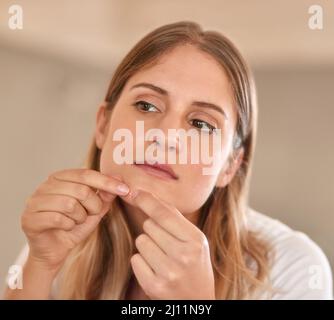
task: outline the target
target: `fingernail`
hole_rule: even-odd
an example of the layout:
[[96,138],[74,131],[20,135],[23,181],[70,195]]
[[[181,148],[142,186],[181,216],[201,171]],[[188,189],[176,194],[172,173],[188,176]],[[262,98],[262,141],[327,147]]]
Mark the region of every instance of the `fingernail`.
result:
[[124,184],[121,184],[117,186],[117,190],[120,194],[124,195],[128,194],[130,190],[129,190],[128,186]]

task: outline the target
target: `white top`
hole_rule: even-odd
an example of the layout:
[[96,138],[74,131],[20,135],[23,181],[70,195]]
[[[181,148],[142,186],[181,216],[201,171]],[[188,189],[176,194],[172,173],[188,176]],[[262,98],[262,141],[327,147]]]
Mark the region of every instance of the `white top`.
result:
[[[249,208],[248,229],[259,232],[273,247],[276,253],[270,276],[273,287],[279,291],[270,296],[265,292],[261,292],[252,298],[257,299],[289,300],[293,299],[302,300],[315,299],[313,300],[324,299],[333,300],[332,275],[330,266],[326,256],[320,247],[304,233],[292,229],[280,221]],[[29,249],[28,245],[26,244],[17,258],[15,265],[23,265],[27,257]],[[56,286],[56,279],[55,279],[50,298],[57,297]]]

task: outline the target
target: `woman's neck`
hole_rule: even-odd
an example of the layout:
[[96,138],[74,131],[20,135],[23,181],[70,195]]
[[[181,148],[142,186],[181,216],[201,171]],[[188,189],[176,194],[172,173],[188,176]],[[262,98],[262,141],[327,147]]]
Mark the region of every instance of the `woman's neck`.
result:
[[[149,218],[149,216],[144,212],[140,209],[129,204],[124,201],[121,200],[128,223],[129,222],[133,235],[135,238],[140,235],[143,231],[143,224],[145,220]],[[200,211],[199,210],[195,212],[184,216],[191,222],[196,225],[198,225]]]

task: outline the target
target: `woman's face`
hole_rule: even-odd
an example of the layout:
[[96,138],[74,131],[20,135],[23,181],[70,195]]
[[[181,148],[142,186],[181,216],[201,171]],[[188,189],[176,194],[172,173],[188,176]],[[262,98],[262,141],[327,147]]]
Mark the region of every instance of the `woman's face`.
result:
[[[159,60],[157,64],[141,70],[128,80],[111,114],[109,122],[104,126],[105,118],[102,105],[98,113],[96,137],[97,146],[101,149],[100,169],[102,173],[110,175],[118,175],[129,185],[130,189],[140,188],[153,193],[162,199],[176,207],[184,215],[198,211],[206,201],[215,185],[220,186],[226,185],[233,177],[224,174],[231,149],[236,119],[236,112],[233,102],[231,88],[227,77],[221,67],[213,58],[190,45],[177,47]],[[191,149],[197,147],[191,144],[190,139],[184,145],[177,134],[168,136],[168,129],[180,129],[196,131],[209,141],[210,151],[213,152],[213,128],[221,129],[221,150],[214,155],[220,160],[211,167],[211,174],[203,174],[203,168],[209,166],[201,162],[201,155],[199,163],[191,163]],[[133,152],[133,164],[136,160],[136,145],[139,141],[143,143],[144,148],[140,150],[139,154],[149,161],[144,155],[148,148],[159,150],[159,160],[162,154],[164,159],[179,179],[162,178],[150,173],[139,166],[132,164],[118,164],[115,160],[115,148],[121,144]],[[160,129],[164,135],[157,138],[159,145],[152,141],[147,141],[142,133],[136,133],[136,126],[140,123],[144,128],[144,135],[150,129]],[[115,141],[114,135],[121,129],[126,129],[132,134],[133,144],[124,145],[125,140]],[[168,162],[168,153],[174,153],[178,160],[181,154],[186,155],[187,163]],[[221,111],[215,109],[206,104],[195,102],[204,102],[216,105]],[[142,85],[143,83],[154,85],[150,87]],[[175,148],[167,148],[173,142]],[[153,86],[160,89],[153,90]],[[200,145],[197,150],[201,149]]]

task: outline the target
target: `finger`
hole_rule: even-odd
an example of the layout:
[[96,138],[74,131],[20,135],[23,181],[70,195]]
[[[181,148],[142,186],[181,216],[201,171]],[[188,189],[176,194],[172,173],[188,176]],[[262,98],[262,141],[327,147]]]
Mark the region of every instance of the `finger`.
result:
[[162,227],[171,234],[180,240],[184,241],[188,241],[192,239],[197,232],[197,228],[188,220],[174,207],[168,204],[160,199],[155,195],[149,192],[142,190],[137,190],[136,194],[132,198],[130,201],[136,206],[140,208],[143,211],[151,218]]
[[75,226],[75,222],[71,219],[60,213],[56,212],[29,212],[31,213],[22,216],[22,226],[24,230],[35,233],[40,233],[49,229],[58,229],[68,231],[72,230]]
[[61,171],[55,173],[50,176],[51,180],[52,178],[59,180],[72,182],[76,183],[80,183],[98,189],[113,193],[119,195],[126,195],[129,191],[129,187],[124,183],[119,181],[119,179],[109,176],[103,174],[98,171],[89,169],[69,169]]
[[138,250],[141,255],[156,274],[162,275],[166,275],[172,267],[170,259],[166,255],[149,236],[143,233],[136,238],[135,243]]
[[[106,199],[106,197],[102,199],[99,195],[101,195],[101,191],[98,195],[91,187],[82,184],[65,181],[60,181],[56,180],[52,182],[45,184],[39,191],[39,193],[48,194],[52,194],[65,195],[70,196],[77,199],[82,205],[86,210],[88,214],[99,214],[103,205],[102,201]],[[103,193],[107,194],[106,192]]]
[[148,288],[150,288],[151,284],[156,282],[156,277],[154,273],[147,263],[139,253],[135,253],[131,258],[130,261],[135,275],[137,279],[139,284],[143,289],[146,294],[148,293]]
[[114,196],[114,194],[103,191],[98,190],[97,195],[105,202],[112,202],[116,196],[115,194]]
[[175,250],[179,245],[184,243],[179,240],[157,224],[155,221],[150,218],[149,218],[144,221],[143,225],[143,229],[146,234],[170,257],[177,258],[177,250]]
[[39,194],[41,195],[36,195],[30,199],[27,203],[27,210],[32,212],[51,211],[62,213],[68,217],[72,219],[77,223],[82,223],[86,220],[87,216],[87,212],[79,202],[74,198],[70,196],[65,195],[51,194]]
[[74,236],[78,243],[85,239],[97,226],[105,214],[109,211],[111,203],[104,202],[105,206],[106,207],[102,210],[101,214],[95,215],[88,215],[86,220],[84,223],[76,225],[71,231],[71,235]]

